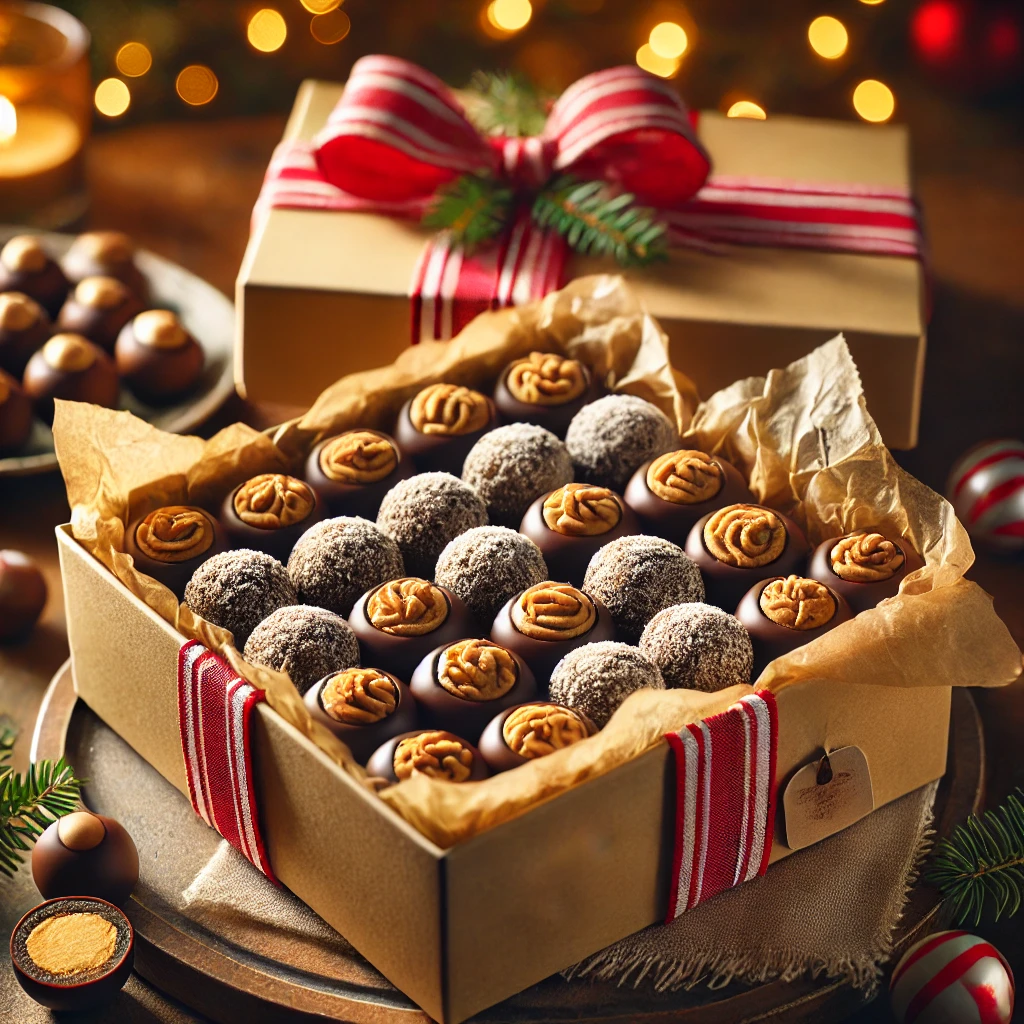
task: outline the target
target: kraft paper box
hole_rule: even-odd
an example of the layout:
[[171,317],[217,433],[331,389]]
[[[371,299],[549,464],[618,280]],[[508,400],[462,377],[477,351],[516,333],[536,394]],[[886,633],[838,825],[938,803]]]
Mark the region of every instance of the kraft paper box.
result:
[[[693,380],[703,398],[738,379],[789,364],[842,330],[860,371],[868,406],[889,448],[914,447],[917,437],[925,353],[924,281],[921,263],[908,258],[733,246],[720,256],[675,247],[669,262],[627,274],[631,284],[670,338],[672,363]],[[389,364],[410,341],[409,285],[428,232],[411,222],[371,214],[274,209],[254,228],[237,282],[236,385],[245,398],[305,408],[325,386],[344,374]],[[704,112],[697,128],[719,174],[898,187],[911,185],[906,128],[776,116],[761,122]],[[310,140],[321,129],[344,89],[338,84],[307,80],[300,89],[284,138]],[[573,256],[568,267],[569,278],[616,269],[611,262]]]

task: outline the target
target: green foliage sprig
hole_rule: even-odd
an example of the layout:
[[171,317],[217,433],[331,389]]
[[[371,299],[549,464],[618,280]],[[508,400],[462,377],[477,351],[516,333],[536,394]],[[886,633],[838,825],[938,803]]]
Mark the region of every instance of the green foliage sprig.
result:
[[454,238],[469,252],[490,240],[499,233],[510,217],[514,195],[511,189],[488,177],[467,174],[460,177],[439,192],[434,202],[423,218],[424,225],[436,229],[450,231]]
[[496,136],[518,137],[540,135],[545,125],[551,98],[537,90],[530,82],[507,72],[476,71],[469,84],[476,100],[469,112],[473,121],[482,132]]

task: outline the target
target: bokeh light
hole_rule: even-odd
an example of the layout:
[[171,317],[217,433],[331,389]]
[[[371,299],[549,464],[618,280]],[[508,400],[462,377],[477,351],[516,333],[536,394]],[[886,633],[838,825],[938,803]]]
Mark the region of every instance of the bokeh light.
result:
[[921,54],[934,61],[940,61],[955,55],[964,31],[964,13],[952,0],[927,0],[915,10],[910,23],[910,31],[912,38]]
[[17,114],[13,103],[5,96],[0,95],[0,146],[9,142],[17,134]]
[[118,78],[107,78],[99,83],[95,90],[94,99],[96,109],[101,114],[107,117],[114,118],[122,115],[128,110],[131,99],[130,92],[126,84]]
[[521,31],[529,22],[533,14],[531,0],[492,0],[486,9],[487,19],[492,25],[503,32],[510,33]]
[[247,28],[247,38],[251,45],[258,51],[269,53],[280,49],[287,37],[287,26],[284,18],[276,9],[265,8],[256,12],[249,21]]
[[873,6],[879,4],[883,2],[883,0],[859,0],[864,4]]
[[120,47],[116,55],[115,62],[120,73],[128,77],[139,77],[144,75],[151,69],[153,61],[152,55],[148,47],[139,42],[129,42]]
[[744,118],[751,119],[764,120],[768,117],[763,107],[753,101],[744,99],[733,102],[726,112],[726,116],[732,118]]
[[668,59],[679,59],[684,53],[688,44],[686,32],[679,24],[672,22],[662,22],[653,27],[649,36],[649,45],[657,56]]
[[674,76],[679,68],[681,62],[677,59],[671,59],[660,56],[649,43],[645,43],[636,52],[636,62],[639,67],[655,75],[666,78]]
[[893,92],[884,83],[870,78],[859,83],[853,91],[853,106],[858,115],[866,121],[878,123],[886,121],[891,117],[895,109],[895,98]]
[[213,100],[219,90],[219,82],[214,72],[208,67],[204,65],[189,65],[180,72],[176,81],[176,91],[180,98],[186,103],[193,106],[199,106],[207,104]]
[[319,42],[325,45],[331,45],[339,43],[349,34],[351,27],[351,22],[347,14],[340,10],[336,9],[327,13],[315,16],[310,23],[310,31],[314,38]]
[[341,0],[301,0],[302,6],[309,12],[315,15],[327,14],[336,9],[340,6]]
[[829,16],[819,16],[810,23],[808,30],[808,40],[813,50],[820,56],[827,59],[836,59],[846,52],[849,41],[848,33],[844,25],[836,18]]

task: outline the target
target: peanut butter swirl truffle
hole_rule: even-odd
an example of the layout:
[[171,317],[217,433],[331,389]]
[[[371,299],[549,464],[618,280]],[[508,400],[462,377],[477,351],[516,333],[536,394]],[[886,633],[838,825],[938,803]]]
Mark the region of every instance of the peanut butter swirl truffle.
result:
[[58,264],[49,256],[39,238],[31,235],[18,235],[9,239],[0,250],[0,292],[20,292],[30,297],[46,310],[51,318],[56,316],[68,293],[69,283]]
[[421,471],[446,471],[456,474],[461,473],[465,457],[482,434],[497,424],[494,401],[479,392],[461,385],[439,383],[425,387],[403,406],[396,423],[395,436],[401,449],[406,452]]
[[51,335],[52,331],[50,319],[43,308],[33,299],[21,292],[0,293],[0,367],[20,381],[29,360]]
[[52,423],[54,412],[54,399],[61,399],[86,402],[109,408],[117,407],[119,395],[119,385],[116,367],[108,355],[100,348],[78,334],[57,334],[52,337],[30,359],[23,378],[23,389],[33,401],[37,415],[48,423]]
[[495,387],[494,398],[498,410],[504,419],[535,424],[548,430],[559,437],[563,437],[574,415],[588,402],[595,398],[597,390],[590,371],[581,361],[557,354],[534,351],[524,358],[513,361],[501,374]]
[[479,748],[491,771],[496,773],[510,769],[578,743],[597,732],[597,728],[586,715],[579,711],[553,703],[546,702],[520,705],[500,713],[486,727],[480,739]]
[[418,776],[446,782],[459,783],[479,780],[487,777],[488,769],[479,751],[470,743],[453,733],[442,729],[406,733],[390,739],[372,754],[366,766],[369,774],[393,782],[399,782]]
[[263,473],[247,479],[226,496],[221,509],[220,524],[232,544],[263,550],[281,560],[286,560],[298,539],[311,527],[325,517],[325,509],[316,491],[304,481],[283,473]]
[[164,584],[181,599],[189,579],[202,562],[220,552],[222,545],[219,528],[212,517],[202,508],[186,505],[162,506],[129,525],[125,537],[126,552],[131,554],[136,568]]

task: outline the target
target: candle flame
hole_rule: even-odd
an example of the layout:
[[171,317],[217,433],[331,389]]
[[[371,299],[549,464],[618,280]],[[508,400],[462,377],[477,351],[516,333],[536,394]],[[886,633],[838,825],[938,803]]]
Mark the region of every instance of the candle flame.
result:
[[17,131],[17,114],[14,105],[7,97],[0,95],[0,144],[4,144],[13,139]]

